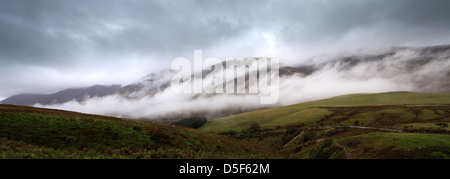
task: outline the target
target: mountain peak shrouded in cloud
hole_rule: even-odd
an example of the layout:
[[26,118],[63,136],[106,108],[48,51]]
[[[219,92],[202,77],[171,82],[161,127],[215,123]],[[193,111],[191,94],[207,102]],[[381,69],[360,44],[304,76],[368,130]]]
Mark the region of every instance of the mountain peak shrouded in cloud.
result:
[[450,43],[449,1],[441,0],[423,1],[419,0],[335,1],[314,1],[310,0],[290,1],[254,0],[244,1],[217,1],[195,0],[164,1],[160,0],[142,1],[137,0],[125,1],[98,0],[94,1],[16,1],[0,0],[0,85],[0,96],[7,96],[32,90],[39,93],[43,93],[76,86],[88,86],[96,84],[129,84],[151,71],[155,72],[169,67],[172,60],[178,57],[191,57],[194,49],[202,49],[205,56],[222,58],[231,57],[250,57],[265,56],[278,57],[288,64],[294,64],[314,55],[344,50],[365,49],[373,49],[390,46],[425,46]]
[[[327,98],[340,95],[354,93],[373,93],[395,91],[407,91],[427,93],[443,93],[450,92],[450,45],[419,47],[398,47],[386,48],[376,51],[359,51],[324,55],[312,57],[303,63],[291,66],[282,65],[279,69],[280,78],[279,83],[279,103],[268,105],[260,104],[259,94],[246,93],[242,94],[234,93],[186,93],[176,94],[171,88],[171,81],[175,71],[165,70],[154,72],[122,88],[115,94],[103,97],[89,99],[81,103],[74,101],[57,105],[37,105],[41,107],[45,107],[124,117],[136,119],[154,120],[175,119],[193,116],[205,116],[209,119],[249,111],[271,107],[287,105]],[[234,79],[222,82],[223,84],[234,83],[249,90],[251,84],[246,79],[244,84],[240,84]],[[203,78],[211,73],[222,73],[206,70],[201,71]],[[248,76],[249,71],[241,74]]]

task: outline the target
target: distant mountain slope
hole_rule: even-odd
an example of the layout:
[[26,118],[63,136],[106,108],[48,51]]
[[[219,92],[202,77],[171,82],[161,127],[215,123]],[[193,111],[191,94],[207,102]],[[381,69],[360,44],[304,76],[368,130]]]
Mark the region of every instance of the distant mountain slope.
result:
[[130,98],[141,98],[147,96],[152,96],[155,94],[164,90],[168,87],[170,86],[171,79],[172,77],[175,73],[173,71],[165,70],[164,70],[157,73],[152,73],[147,75],[141,79],[133,83],[119,89],[117,93],[122,96]]
[[94,96],[100,97],[112,94],[121,88],[121,85],[113,85],[107,86],[99,85],[95,85],[87,88],[75,88],[63,90],[55,93],[46,95],[34,94],[21,94],[12,96],[0,102],[2,104],[23,105],[27,106],[31,106],[35,104],[41,104],[45,105],[56,104],[61,104],[73,100],[80,102],[90,97],[96,97]]
[[[370,69],[370,71],[366,71],[366,75],[363,73],[353,74],[355,78],[372,78],[368,75],[380,75],[375,77],[391,78],[394,79],[401,77],[406,80],[404,83],[410,83],[419,89],[424,92],[450,92],[450,69],[446,68],[439,68],[438,71],[425,71],[431,74],[415,73],[416,71],[427,70],[434,65],[445,65],[443,67],[449,66],[450,50],[450,45],[438,45],[440,46],[416,47],[394,47],[377,52],[359,52],[335,55],[329,55],[313,57],[306,59],[304,63],[292,66],[286,66],[281,64],[279,72],[280,76],[285,77],[296,75],[303,78],[313,74],[323,72],[327,70],[336,70],[341,73],[356,73],[352,70],[359,69]],[[133,83],[126,86],[119,90],[119,94],[130,97],[137,97],[150,96],[163,91],[170,85],[172,76],[176,72],[169,70],[164,70],[152,73]],[[203,79],[207,75],[211,73],[211,70],[202,70]],[[412,76],[405,76],[410,72]],[[431,82],[432,77],[436,82]],[[222,62],[226,70],[225,62]]]
[[2,101],[0,101],[0,104],[5,104],[22,105],[27,105],[27,101],[31,101],[38,97],[44,96],[44,94],[16,94],[18,95],[14,95],[7,98]]
[[253,144],[214,134],[186,128],[176,127],[148,122],[93,115],[57,110],[7,105],[0,105],[0,158],[88,158],[135,158],[146,159],[171,158],[277,158],[276,154],[269,150]]
[[450,109],[450,93],[429,94],[406,92],[388,92],[390,93],[344,95],[322,100],[250,112],[212,120],[199,128],[202,130],[215,132],[232,137],[249,141],[279,151],[290,158],[450,158]]

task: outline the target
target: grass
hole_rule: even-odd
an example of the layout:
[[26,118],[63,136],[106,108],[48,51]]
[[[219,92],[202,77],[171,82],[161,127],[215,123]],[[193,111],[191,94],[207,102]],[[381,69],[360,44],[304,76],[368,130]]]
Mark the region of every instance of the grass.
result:
[[[244,140],[279,151],[287,158],[345,158],[346,155],[342,148],[333,143],[333,138],[350,148],[356,158],[449,158],[448,151],[450,151],[450,137],[448,128],[441,128],[435,123],[443,123],[450,124],[450,94],[446,93],[434,94],[427,94],[407,92],[391,92],[376,94],[359,94],[345,95],[322,100],[303,103],[251,112],[226,117],[212,120],[199,129],[224,134],[233,134],[228,136]],[[250,124],[257,122],[263,128],[258,131],[249,131]],[[344,128],[340,126],[360,126],[373,127],[364,129],[352,128]],[[401,129],[403,133],[395,133],[379,129]],[[420,149],[414,148],[414,144],[421,144]],[[290,133],[296,127],[298,132]]]
[[421,120],[429,120],[438,118],[440,115],[435,114],[434,111],[426,109],[425,109],[421,111],[421,113],[418,118]]
[[[397,129],[409,129],[426,130],[441,130],[450,131],[450,129],[448,128],[446,128],[440,129],[438,125],[436,125],[436,123],[425,122],[422,122],[418,123],[409,123],[396,126]],[[450,124],[448,121],[446,124],[450,125]]]
[[[359,158],[431,158],[450,158],[450,144],[449,135],[439,134],[402,133],[389,133],[374,132],[365,134],[357,136],[350,136],[339,139],[339,143],[343,144],[350,147],[353,153],[360,153]],[[354,141],[358,141],[356,145]]]
[[[315,121],[331,113],[327,108],[370,106],[374,107],[385,106],[435,106],[450,105],[450,94],[446,93],[429,94],[406,92],[388,92],[390,93],[370,94],[357,94],[345,95],[322,100],[303,103],[287,106],[273,108],[240,114],[212,120],[200,128],[202,130],[214,132],[222,132],[228,130],[242,131],[242,130],[247,128],[253,122],[257,122],[263,127],[268,127],[281,126],[298,123],[306,123]],[[406,120],[411,118],[413,114],[407,111],[401,111],[404,109],[393,110],[385,107],[385,111],[380,111],[376,113],[382,113],[388,115],[400,115],[401,118]],[[367,120],[372,120],[368,118],[374,114],[365,115]],[[423,117],[430,117],[428,113]],[[358,114],[362,112],[356,111]]]
[[0,105],[0,158],[138,158],[142,159],[171,158],[277,158],[276,154],[270,150],[250,143],[197,130],[149,122],[123,119],[55,110],[36,108],[5,105]]
[[403,92],[390,92],[386,93],[364,94],[356,94],[344,95],[322,100],[302,104],[302,105],[323,106],[358,106],[395,105],[435,105],[450,104],[450,94],[446,93],[425,93]]

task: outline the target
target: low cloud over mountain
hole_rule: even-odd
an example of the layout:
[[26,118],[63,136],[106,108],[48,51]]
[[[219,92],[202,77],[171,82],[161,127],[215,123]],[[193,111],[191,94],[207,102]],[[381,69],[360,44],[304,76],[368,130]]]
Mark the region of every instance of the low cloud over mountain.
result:
[[47,107],[132,118],[154,120],[184,117],[199,115],[204,115],[210,118],[270,107],[293,104],[301,102],[326,98],[338,95],[353,93],[370,93],[392,91],[409,91],[430,93],[441,92],[450,92],[450,45],[443,46],[420,47],[396,47],[374,50],[347,52],[316,56],[306,59],[302,63],[290,66],[280,66],[280,92],[279,101],[272,105],[260,105],[259,96],[255,94],[176,94],[171,90],[170,81],[175,71],[165,70],[150,74],[132,84],[125,86],[113,95],[102,97],[95,97],[82,102],[72,101],[59,105],[37,105],[41,107]]

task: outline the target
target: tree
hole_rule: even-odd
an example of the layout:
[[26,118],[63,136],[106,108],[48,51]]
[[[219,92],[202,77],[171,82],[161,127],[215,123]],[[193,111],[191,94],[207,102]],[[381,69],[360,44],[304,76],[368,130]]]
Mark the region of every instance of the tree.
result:
[[304,130],[301,136],[300,135],[299,143],[305,143],[309,141],[310,140],[314,140],[317,136],[318,135],[314,132],[309,130]]
[[256,132],[260,130],[261,130],[261,128],[259,124],[255,122],[253,122],[248,129],[248,131],[252,132]]
[[448,128],[449,125],[446,123],[436,123],[435,125],[439,126],[439,127],[440,130],[444,130],[444,128]]
[[201,116],[199,117],[195,117],[185,118],[178,121],[172,123],[172,125],[188,127],[197,129],[206,123],[207,123],[207,121],[206,117]]

